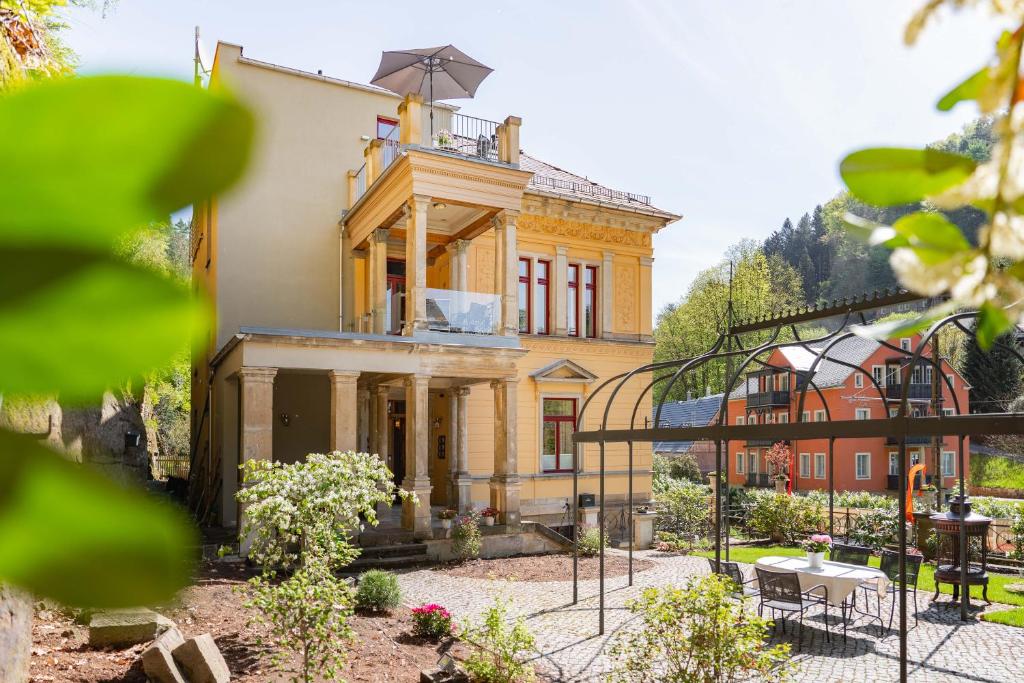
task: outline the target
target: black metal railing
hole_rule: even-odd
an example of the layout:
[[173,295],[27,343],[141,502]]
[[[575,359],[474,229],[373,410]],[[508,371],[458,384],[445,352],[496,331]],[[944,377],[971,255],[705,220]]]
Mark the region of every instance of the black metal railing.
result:
[[[928,436],[909,436],[905,437],[905,441],[908,446],[930,445],[932,441],[932,438]],[[886,445],[898,445],[899,441],[897,437],[890,436],[886,438]]]
[[767,488],[771,487],[772,483],[770,477],[767,473],[748,473],[746,476],[746,484],[748,487]]
[[[932,388],[931,384],[923,383],[911,383],[908,388],[908,398],[912,400],[929,400],[932,396]],[[887,398],[892,399],[902,399],[902,384],[888,384],[885,388]]]
[[497,122],[487,120],[460,114],[453,113],[450,117],[449,128],[436,131],[433,137],[433,144],[436,148],[466,156],[495,161],[499,161],[498,150]]
[[768,439],[748,439],[745,444],[749,447],[769,447],[774,445],[775,441]]
[[634,202],[649,206],[651,202],[650,196],[610,189],[594,183],[583,183],[570,181],[538,173],[529,180],[529,185],[536,187],[546,186],[558,190],[566,190],[578,194],[588,194],[593,196],[597,199],[607,199]]
[[[889,474],[887,475],[886,490],[895,491],[901,490],[899,483],[899,475]],[[919,472],[915,477],[914,486],[916,490],[927,484],[931,484],[933,479],[932,475],[928,475],[922,479],[922,475]]]
[[789,390],[782,390],[780,391],[771,391],[748,393],[747,398],[747,407],[750,408],[774,406],[787,406],[790,402],[790,394]]

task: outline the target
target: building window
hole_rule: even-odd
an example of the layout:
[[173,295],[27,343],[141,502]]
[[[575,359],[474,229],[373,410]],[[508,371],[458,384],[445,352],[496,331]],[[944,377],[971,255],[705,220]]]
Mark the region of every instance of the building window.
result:
[[955,476],[955,459],[954,461],[955,454],[951,451],[943,451],[941,459],[941,469],[943,477],[950,477]]
[[863,388],[864,384],[863,382],[864,378],[859,372],[854,375],[854,388]]
[[810,478],[810,453],[801,453],[799,456],[799,476],[802,478]]
[[377,125],[376,138],[382,140],[398,140],[399,121],[382,116],[377,116]]
[[597,326],[596,327],[597,277],[597,266],[586,266],[584,272],[584,280],[583,303],[582,307],[584,336],[595,339]]
[[745,453],[741,452],[736,454],[736,474],[743,474],[745,467]]
[[788,424],[789,420],[789,414],[784,412],[778,414],[777,417],[776,422],[780,424]]
[[955,380],[955,375],[951,374],[947,374],[947,378],[948,382],[947,386],[951,389],[955,389],[956,385]]
[[519,313],[519,332],[528,334],[531,329],[531,300],[530,296],[531,292],[531,263],[529,259],[523,258],[519,258],[519,280],[518,291]]
[[931,366],[927,366],[919,363],[913,367],[911,374],[911,384],[931,384],[932,379]]
[[900,346],[901,350],[906,351],[911,351],[911,339],[907,338],[901,338],[900,342]]
[[855,411],[855,420],[870,420],[870,408],[857,408]]
[[889,452],[888,470],[888,474],[892,476],[898,475],[898,453],[894,452]]
[[576,399],[566,398],[544,398],[543,403],[543,425],[541,463],[542,472],[572,472],[573,458],[573,437],[576,415]]
[[899,365],[895,364],[888,364],[886,367],[886,371],[885,386],[898,386],[901,384],[900,371]]
[[536,334],[549,334],[549,319],[550,261],[538,260],[536,264],[536,276],[534,301],[535,305],[533,314],[536,320]]
[[810,411],[804,411],[802,412],[801,421],[804,422],[810,422]]
[[870,479],[870,453],[857,453],[855,456],[855,478],[861,480]]
[[814,410],[814,422],[822,422],[826,421],[826,414],[825,410]]
[[567,332],[569,336],[579,336],[579,265],[571,263],[568,267],[567,281],[568,285],[567,308]]
[[748,457],[748,461],[749,465],[748,472],[754,474],[758,473],[758,457],[756,451],[750,451]]
[[814,475],[815,479],[825,479],[826,475],[826,455],[823,453],[816,453],[814,457],[815,463],[815,468]]
[[898,414],[898,408],[889,408],[889,417],[892,418],[897,416]]
[[872,368],[872,375],[875,382],[880,386],[886,386],[885,375],[885,366],[878,365],[874,365]]
[[739,425],[744,425],[745,423],[745,417],[741,415],[736,417],[736,424]]
[[387,290],[385,300],[385,308],[386,332],[390,334],[400,334],[405,318],[405,293],[406,289],[405,262],[401,260],[388,259],[386,263]]
[[944,407],[942,410],[943,417],[944,416],[950,417],[955,415],[955,410],[954,408]]

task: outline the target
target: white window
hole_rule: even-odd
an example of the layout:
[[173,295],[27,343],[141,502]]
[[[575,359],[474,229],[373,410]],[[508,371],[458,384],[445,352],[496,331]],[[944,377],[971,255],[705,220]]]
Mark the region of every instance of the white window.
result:
[[771,424],[773,415],[772,413],[765,413],[762,417],[763,424]]
[[886,386],[885,367],[881,365],[872,365],[872,375],[876,383],[880,386]]
[[886,367],[886,373],[885,386],[899,386],[901,383],[900,370],[900,366],[896,364],[888,364]]
[[855,453],[855,479],[862,480],[870,479],[870,453]]
[[810,422],[810,411],[804,411],[802,412],[801,421],[804,422]]
[[941,466],[942,476],[947,477],[955,476],[955,453],[951,451],[942,451]]
[[788,413],[779,413],[777,416],[777,423],[783,424],[787,424],[789,421],[789,417]]
[[955,414],[955,408],[945,407],[942,410],[943,415],[946,416],[954,416]]
[[745,469],[745,453],[741,452],[736,454],[736,470],[737,474],[743,474]]
[[948,388],[954,389],[956,388],[955,375],[953,374],[947,374],[948,384]]
[[758,457],[756,451],[751,451],[748,456],[748,465],[749,463],[748,473],[752,473],[756,474],[758,471]]
[[890,452],[889,455],[888,474],[894,476],[898,474],[898,453],[894,452]]
[[825,410],[814,410],[814,422],[822,422],[826,421],[826,414]]
[[900,348],[905,351],[911,351],[911,339],[907,338],[901,338],[900,343]]
[[810,453],[801,453],[799,457],[799,476],[802,478],[810,478]]
[[745,423],[745,417],[741,415],[736,417],[736,424],[739,425],[744,425]]
[[815,461],[815,466],[814,477],[817,479],[825,479],[826,475],[826,455],[823,453],[816,453],[814,457]]
[[864,384],[864,379],[863,375],[858,372],[854,374],[854,388],[863,388]]
[[870,408],[857,408],[855,411],[855,420],[870,420]]

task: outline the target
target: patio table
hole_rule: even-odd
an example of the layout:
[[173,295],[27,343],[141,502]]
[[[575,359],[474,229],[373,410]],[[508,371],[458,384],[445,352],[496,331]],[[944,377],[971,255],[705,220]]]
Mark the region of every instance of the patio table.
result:
[[860,585],[868,583],[874,584],[880,598],[885,598],[889,584],[889,578],[877,568],[827,561],[823,562],[822,568],[811,568],[805,557],[766,556],[757,560],[756,565],[766,570],[784,572],[797,572],[802,591],[820,584],[827,587],[829,604],[840,606]]

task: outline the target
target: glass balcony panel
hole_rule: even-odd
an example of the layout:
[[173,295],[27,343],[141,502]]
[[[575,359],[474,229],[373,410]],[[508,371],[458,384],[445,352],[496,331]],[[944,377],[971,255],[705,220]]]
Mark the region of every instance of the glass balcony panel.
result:
[[435,331],[469,334],[497,334],[500,317],[501,303],[500,296],[492,294],[427,288],[426,293],[426,304],[429,329]]

